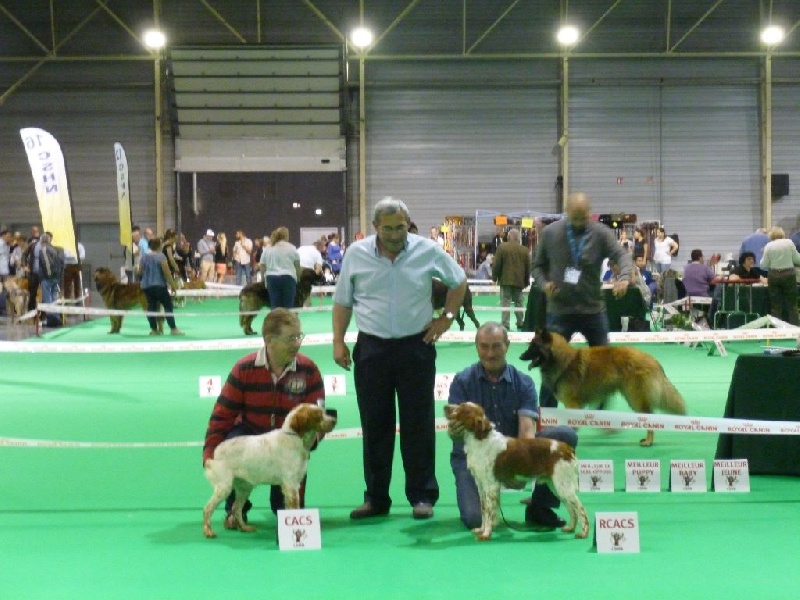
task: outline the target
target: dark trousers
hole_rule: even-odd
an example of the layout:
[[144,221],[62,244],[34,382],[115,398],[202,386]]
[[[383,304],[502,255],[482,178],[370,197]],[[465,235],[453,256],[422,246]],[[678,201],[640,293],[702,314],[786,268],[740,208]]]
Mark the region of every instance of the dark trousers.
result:
[[406,496],[411,505],[421,502],[435,503],[440,495],[435,475],[435,435],[434,392],[436,351],[434,345],[423,342],[423,333],[396,339],[383,339],[360,332],[353,352],[355,385],[363,435],[363,459],[366,488],[365,499],[381,510],[392,505],[389,493],[397,424],[395,406],[396,394],[400,428],[400,449],[406,478],[405,487]]
[[[168,325],[171,329],[176,329],[176,323],[172,314],[174,309],[172,299],[166,286],[151,286],[153,287],[143,288],[147,301],[147,313],[153,313],[158,312],[159,305],[163,306],[166,313],[166,318]],[[146,316],[152,331],[157,329],[157,316]]]
[[[546,321],[546,329],[551,332],[560,333],[568,342],[574,333],[581,333],[586,339],[589,346],[602,346],[608,344],[609,323],[605,311],[594,314],[547,314]],[[539,405],[542,407],[557,408],[558,402],[550,389],[543,385],[540,391]]]
[[296,280],[289,275],[266,275],[266,285],[269,295],[271,308],[276,308],[280,307],[289,309],[294,308],[294,304],[296,292]]
[[[285,501],[280,485],[272,485],[270,488],[270,506],[273,513],[277,515],[277,511],[285,508]],[[227,434],[226,439],[229,439],[244,435],[254,435],[240,426],[236,426]],[[305,507],[304,499],[306,484],[306,478],[304,476],[300,488],[299,493],[300,509]],[[235,491],[231,491],[226,500],[225,507],[227,513],[231,512],[235,499]],[[243,508],[243,515],[246,515],[253,506],[249,499],[248,499]]]
[[797,290],[797,286],[794,269],[782,269],[778,270],[770,270],[767,275],[768,285],[768,292],[770,300],[770,312],[772,316],[787,322],[793,325],[798,325]]
[[83,294],[81,286],[80,267],[76,264],[66,264],[64,271],[64,297],[68,299],[75,299],[82,298]]
[[40,276],[32,271],[27,274],[29,297],[27,310],[35,310],[37,303],[37,295],[40,285]]

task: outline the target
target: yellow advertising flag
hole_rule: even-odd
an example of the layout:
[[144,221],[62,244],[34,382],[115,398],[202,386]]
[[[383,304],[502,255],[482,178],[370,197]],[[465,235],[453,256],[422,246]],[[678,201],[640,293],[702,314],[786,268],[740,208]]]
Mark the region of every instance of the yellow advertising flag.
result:
[[57,141],[50,133],[38,128],[22,128],[20,133],[32,172],[44,230],[53,234],[53,244],[72,251],[74,255],[78,255],[70,198],[63,154]]
[[128,166],[125,152],[123,147],[119,142],[115,142],[114,149],[116,162],[118,201],[119,220],[120,232],[119,237],[120,245],[129,248],[132,246],[132,221],[128,177]]

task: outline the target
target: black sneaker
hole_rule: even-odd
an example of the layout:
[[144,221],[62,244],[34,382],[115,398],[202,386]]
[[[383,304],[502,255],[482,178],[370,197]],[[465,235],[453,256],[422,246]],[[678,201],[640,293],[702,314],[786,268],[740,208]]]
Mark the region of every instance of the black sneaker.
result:
[[526,524],[530,525],[532,530],[538,532],[550,532],[563,527],[566,525],[566,521],[562,519],[550,508],[544,508],[539,506],[529,505],[525,511],[525,520]]

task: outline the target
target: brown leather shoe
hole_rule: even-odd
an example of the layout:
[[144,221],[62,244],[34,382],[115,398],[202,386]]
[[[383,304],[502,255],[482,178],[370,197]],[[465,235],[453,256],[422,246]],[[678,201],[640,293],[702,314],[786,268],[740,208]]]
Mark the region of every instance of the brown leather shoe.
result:
[[433,517],[433,508],[431,504],[426,502],[419,502],[414,504],[412,513],[414,519],[427,519]]
[[350,519],[362,519],[380,516],[384,516],[389,514],[389,508],[376,508],[371,502],[367,501],[360,506],[352,510],[350,514]]

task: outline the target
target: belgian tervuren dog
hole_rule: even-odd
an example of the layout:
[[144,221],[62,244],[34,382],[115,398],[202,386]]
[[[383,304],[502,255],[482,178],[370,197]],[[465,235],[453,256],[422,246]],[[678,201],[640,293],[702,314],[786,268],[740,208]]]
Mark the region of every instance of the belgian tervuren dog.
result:
[[[662,367],[655,358],[635,348],[612,345],[581,348],[571,346],[560,334],[544,330],[537,332],[520,359],[530,361],[529,368],[540,367],[542,371],[542,382],[566,408],[581,408],[588,405],[599,405],[618,391],[635,412],[649,414],[656,410],[676,414],[686,414],[686,409],[682,396],[667,378]],[[651,446],[653,442],[653,430],[648,430],[645,438],[640,441],[641,446]]]

